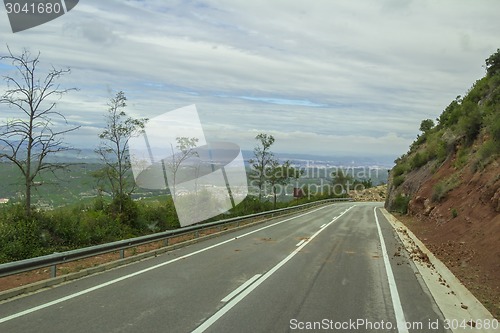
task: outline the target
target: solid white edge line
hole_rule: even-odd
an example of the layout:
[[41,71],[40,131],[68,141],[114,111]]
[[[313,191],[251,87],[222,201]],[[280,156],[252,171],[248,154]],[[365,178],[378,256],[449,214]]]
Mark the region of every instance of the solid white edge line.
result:
[[257,274],[251,278],[239,287],[222,299],[221,302],[227,302],[233,298],[240,293],[250,285],[256,280],[263,275],[261,274]]
[[262,283],[273,274],[281,267],[292,258],[319,234],[327,228],[330,225],[352,208],[356,206],[353,205],[341,214],[334,218],[330,222],[326,224],[326,227],[319,230],[315,233],[306,241],[275,266],[263,275],[263,276],[250,286],[244,290],[229,302],[222,308],[204,322],[191,333],[202,333],[207,329],[242,300]]
[[249,232],[242,235],[221,242],[171,260],[124,276],[78,292],[40,305],[11,315],[0,319],[0,324],[11,320],[37,311],[51,306],[77,297],[130,278],[169,264],[195,255],[230,242],[236,239],[241,238],[260,231],[292,220],[331,206],[332,205],[326,205],[316,209],[272,224]]
[[391,298],[396,319],[398,333],[408,333],[408,330],[406,326],[406,321],[403,310],[397,287],[392,269],[387,252],[384,239],[382,233],[376,211],[377,208],[375,206],[374,211],[375,219],[379,236],[381,248],[382,253],[390,290]]
[[300,246],[307,240],[303,239],[298,243],[297,242],[296,247]]

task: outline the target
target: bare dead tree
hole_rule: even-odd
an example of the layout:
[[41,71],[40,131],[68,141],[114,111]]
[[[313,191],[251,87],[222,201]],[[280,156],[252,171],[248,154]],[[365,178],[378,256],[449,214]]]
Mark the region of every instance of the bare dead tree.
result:
[[57,69],[53,67],[44,75],[40,73],[40,52],[34,56],[26,49],[19,55],[14,55],[8,47],[8,55],[0,56],[0,61],[8,61],[15,70],[15,74],[3,76],[7,86],[5,91],[0,97],[0,103],[17,112],[16,116],[11,119],[4,120],[0,127],[0,160],[6,159],[15,164],[22,174],[24,180],[25,210],[27,217],[31,216],[31,199],[34,180],[42,171],[53,171],[67,167],[67,164],[49,162],[46,157],[72,149],[63,142],[64,135],[79,128],[81,126],[69,127],[64,115],[56,110],[56,100],[60,100],[62,96],[75,88],[62,89],[57,82],[63,76],[70,73],[70,69]]

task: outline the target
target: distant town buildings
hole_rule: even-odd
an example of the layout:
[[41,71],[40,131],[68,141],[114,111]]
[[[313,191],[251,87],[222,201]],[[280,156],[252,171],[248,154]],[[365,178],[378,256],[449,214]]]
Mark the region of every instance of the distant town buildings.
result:
[[8,198],[0,198],[0,204],[6,204],[10,201],[9,200]]

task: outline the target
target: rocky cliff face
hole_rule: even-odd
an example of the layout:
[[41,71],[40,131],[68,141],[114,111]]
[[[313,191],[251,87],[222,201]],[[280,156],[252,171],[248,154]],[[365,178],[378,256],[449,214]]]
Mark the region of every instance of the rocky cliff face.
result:
[[[407,180],[396,189],[390,191],[390,197],[394,198],[401,194],[408,195],[407,215],[399,216],[439,259],[443,261],[466,286],[488,309],[496,318],[500,318],[500,252],[500,238],[500,160],[497,158],[488,164],[484,169],[475,171],[473,161],[460,168],[453,167],[457,155],[453,156],[434,171],[430,172],[433,168],[428,166],[407,175]],[[449,184],[449,189],[444,188],[443,192],[437,193],[435,188],[444,183]]]
[[[420,129],[422,132],[411,146],[408,153],[397,159],[395,167],[391,170],[388,185],[387,199],[385,205],[388,210],[401,213],[413,230],[429,247],[469,288],[477,289],[477,296],[488,302],[490,311],[500,316],[500,247],[498,243],[500,239],[500,66],[493,67],[490,62],[487,75],[482,79],[477,81],[464,98],[459,97],[448,106],[437,120],[437,126],[430,120],[423,121]],[[491,59],[500,65],[500,50]]]

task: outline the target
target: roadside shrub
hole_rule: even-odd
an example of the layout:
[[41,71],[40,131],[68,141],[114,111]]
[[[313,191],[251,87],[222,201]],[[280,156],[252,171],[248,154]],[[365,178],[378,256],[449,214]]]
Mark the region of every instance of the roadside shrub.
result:
[[398,194],[395,199],[393,203],[391,211],[400,213],[401,214],[407,214],[408,208],[408,204],[410,200],[410,196],[405,196],[401,194]]
[[403,175],[399,175],[401,176],[394,177],[393,180],[393,186],[396,188],[400,186],[405,180],[405,176]]
[[80,229],[78,235],[79,246],[89,246],[114,241],[123,237],[128,229],[121,224],[117,219],[112,219],[103,211],[86,211],[83,215],[80,221]]
[[395,165],[392,169],[392,171],[391,171],[394,177],[400,176],[401,175],[405,173],[408,169],[407,165],[403,163],[402,163]]
[[149,231],[155,232],[169,230],[179,228],[180,226],[175,207],[172,198],[170,197],[163,199],[159,202],[154,202],[146,204],[139,204],[139,217],[147,227]]
[[433,138],[433,139],[429,141],[427,149],[428,155],[428,160],[436,159],[439,163],[443,162],[446,159],[447,155],[447,147],[445,142],[440,138]]
[[42,230],[40,226],[43,224],[43,215],[35,211],[29,219],[25,215],[23,205],[14,205],[2,210],[2,215],[0,221],[0,260],[4,261],[13,261],[20,260],[43,254],[43,247]]
[[434,184],[432,195],[432,201],[435,202],[440,202],[445,196],[447,192],[443,183],[440,182],[435,185]]
[[451,210],[452,218],[456,218],[458,215],[458,211],[454,208]]
[[[80,237],[80,220],[83,212],[77,208],[69,209],[68,207],[50,212],[48,216],[49,222],[46,227],[52,237],[52,242],[55,246],[62,247],[71,248],[82,244]],[[86,244],[86,241],[82,243]]]
[[491,135],[493,140],[500,146],[500,112],[496,111],[489,115],[486,121],[488,130]]
[[417,152],[413,157],[410,162],[410,166],[412,170],[419,168],[425,165],[429,160],[429,155],[427,151],[423,151],[425,152]]
[[448,192],[449,192],[459,185],[460,181],[457,175],[452,175],[452,176],[446,179],[441,181],[434,185],[432,194],[431,198],[433,202],[441,202],[446,196]]
[[484,143],[479,149],[477,155],[478,157],[473,166],[474,171],[481,170],[485,168],[500,152],[500,144],[493,140],[489,140]]
[[462,148],[460,149],[459,149],[456,155],[455,162],[454,160],[453,166],[458,169],[460,169],[465,166],[468,161],[470,152],[470,149],[466,148]]
[[466,104],[464,101],[463,107],[465,112],[463,116],[459,119],[458,126],[460,133],[464,135],[465,142],[468,146],[475,140],[479,133],[481,128],[482,123],[482,119],[480,111],[477,105],[473,103],[468,101]]
[[138,217],[138,210],[137,203],[133,201],[131,197],[127,195],[121,196],[116,196],[108,207],[107,209],[110,216],[116,219],[122,223],[138,230],[144,229],[145,226],[140,224]]
[[252,214],[264,211],[272,208],[272,203],[267,201],[260,201],[257,197],[249,195],[237,206],[231,210],[232,215],[237,215]]

